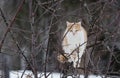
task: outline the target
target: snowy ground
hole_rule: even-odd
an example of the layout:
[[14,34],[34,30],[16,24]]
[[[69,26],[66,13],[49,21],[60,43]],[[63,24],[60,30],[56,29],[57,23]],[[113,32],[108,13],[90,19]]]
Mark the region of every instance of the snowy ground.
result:
[[[24,75],[22,76],[23,72],[21,69],[20,71],[12,71],[10,72],[10,78],[34,78],[33,75],[31,71],[25,71]],[[47,73],[48,77],[47,78],[61,78],[62,74],[59,73]],[[104,76],[89,75],[89,77],[88,78],[104,78]],[[44,73],[38,73],[38,76],[39,78],[45,78]],[[80,75],[80,78],[84,78],[84,76],[83,75]],[[70,75],[68,78],[72,78]],[[111,77],[107,77],[107,78],[111,78]],[[114,77],[114,78],[118,78],[118,77]],[[21,76],[22,76],[22,77]],[[113,78],[113,77],[112,77]]]

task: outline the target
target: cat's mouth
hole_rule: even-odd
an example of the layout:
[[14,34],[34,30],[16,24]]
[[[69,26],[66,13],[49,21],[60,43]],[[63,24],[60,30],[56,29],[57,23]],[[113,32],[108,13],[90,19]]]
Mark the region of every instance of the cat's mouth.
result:
[[75,35],[75,33],[71,33],[73,34],[74,37]]

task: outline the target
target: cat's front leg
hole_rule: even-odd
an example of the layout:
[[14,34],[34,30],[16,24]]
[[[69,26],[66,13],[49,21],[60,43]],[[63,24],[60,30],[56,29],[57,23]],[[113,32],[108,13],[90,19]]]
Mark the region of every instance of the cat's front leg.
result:
[[74,68],[77,68],[77,61],[75,59],[73,63]]
[[74,69],[75,68],[76,68],[80,67],[79,63],[77,59],[72,59]]
[[75,61],[74,64],[75,69],[76,68],[80,67],[80,63],[81,59],[79,59],[78,55],[74,61]]
[[75,68],[79,67],[79,59],[77,53],[74,52],[74,53],[70,55],[70,59],[73,63],[73,67]]

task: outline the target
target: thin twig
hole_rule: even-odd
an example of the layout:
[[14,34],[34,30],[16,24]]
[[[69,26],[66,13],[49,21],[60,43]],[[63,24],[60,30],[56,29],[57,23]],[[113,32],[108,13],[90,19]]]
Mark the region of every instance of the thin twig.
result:
[[11,27],[12,27],[15,20],[15,19],[22,8],[23,4],[25,0],[22,0],[15,14],[12,19],[5,32],[3,35],[3,37],[1,41],[0,42],[0,53],[5,40],[8,33],[9,31],[10,33]]

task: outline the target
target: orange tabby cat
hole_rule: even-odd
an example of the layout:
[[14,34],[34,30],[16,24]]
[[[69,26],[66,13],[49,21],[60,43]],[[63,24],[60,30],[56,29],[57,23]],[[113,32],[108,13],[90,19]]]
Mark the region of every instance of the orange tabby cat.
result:
[[[67,27],[65,31],[63,38],[64,36],[64,38],[62,42],[62,46],[65,53],[65,55],[68,59],[67,60],[69,62],[73,62],[73,65],[75,68],[80,67],[81,58],[83,54],[86,47],[87,41],[87,33],[83,27],[81,26],[81,22],[75,23],[65,22],[67,23]],[[63,63],[63,62],[67,62],[66,61],[65,57],[61,55],[59,57],[58,55],[58,60]]]

